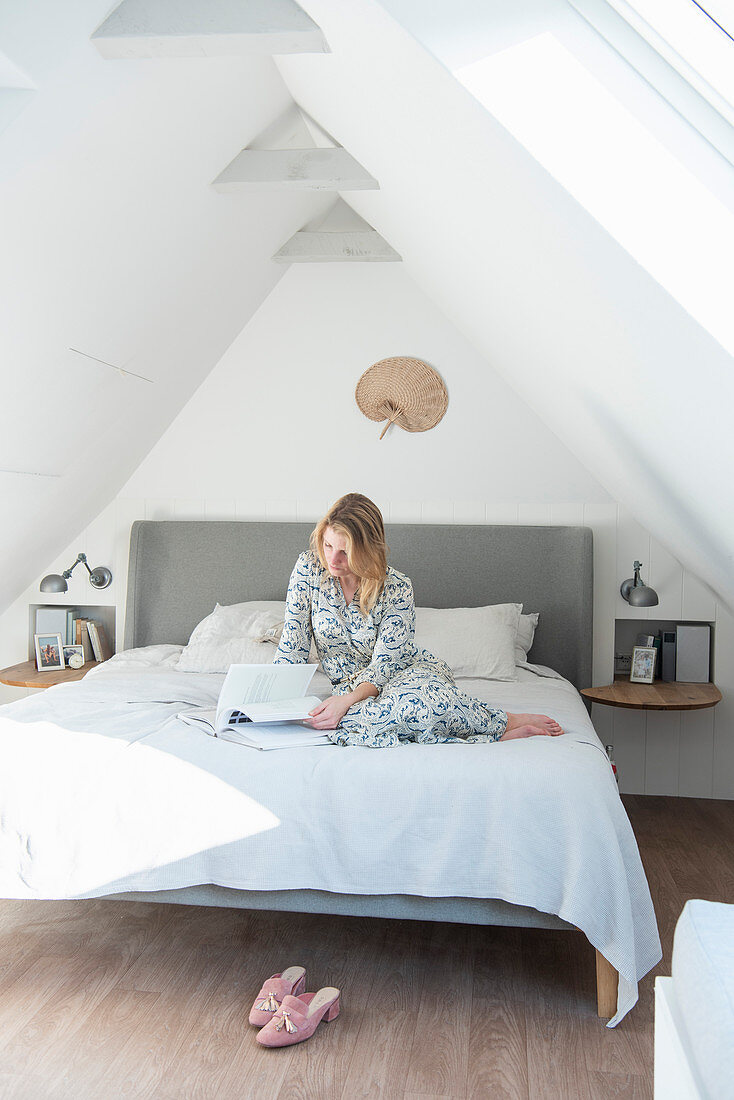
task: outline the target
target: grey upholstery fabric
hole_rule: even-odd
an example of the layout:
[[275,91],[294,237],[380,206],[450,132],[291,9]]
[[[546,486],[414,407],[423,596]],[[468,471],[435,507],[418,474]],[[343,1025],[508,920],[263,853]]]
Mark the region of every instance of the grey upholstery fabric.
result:
[[[579,688],[591,685],[593,553],[591,529],[580,527],[432,525],[394,524],[387,527],[391,564],[412,578],[417,605],[435,607],[479,606],[507,602],[522,602],[526,612],[540,611],[540,622],[531,654],[532,662],[552,666]],[[307,547],[312,523],[222,521],[136,521],[131,533],[125,648],[161,643],[185,644],[197,623],[213,610],[215,603],[230,604],[250,600],[284,600],[290,573],[297,555]]]
[[573,929],[572,925],[553,914],[541,912],[531,907],[514,905],[498,899],[456,898],[438,898],[409,895],[376,895],[340,894],[314,890],[272,891],[240,891],[213,885],[200,886],[164,891],[132,892],[107,896],[112,900],[146,900],[181,904],[353,916],[371,916],[398,919],[426,920],[501,926]]

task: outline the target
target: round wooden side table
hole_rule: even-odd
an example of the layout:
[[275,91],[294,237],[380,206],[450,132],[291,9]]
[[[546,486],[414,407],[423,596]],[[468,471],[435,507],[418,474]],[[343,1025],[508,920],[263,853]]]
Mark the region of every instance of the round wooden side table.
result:
[[88,662],[79,669],[65,668],[60,670],[38,671],[36,667],[35,661],[29,660],[0,670],[0,682],[10,686],[38,689],[48,688],[59,684],[81,680],[92,667],[96,666],[99,662],[93,661]]
[[581,694],[593,702],[605,705],[630,709],[640,709],[664,711],[669,710],[696,710],[715,706],[722,698],[720,690],[712,683],[692,683],[656,681],[651,684],[631,683],[628,676],[615,677],[613,684],[582,689]]

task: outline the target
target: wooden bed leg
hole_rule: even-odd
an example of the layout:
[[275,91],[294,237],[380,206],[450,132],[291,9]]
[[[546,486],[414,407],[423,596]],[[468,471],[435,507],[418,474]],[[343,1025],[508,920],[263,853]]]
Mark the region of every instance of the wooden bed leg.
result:
[[609,1019],[617,1012],[618,973],[602,954],[596,949],[597,1013],[599,1017]]

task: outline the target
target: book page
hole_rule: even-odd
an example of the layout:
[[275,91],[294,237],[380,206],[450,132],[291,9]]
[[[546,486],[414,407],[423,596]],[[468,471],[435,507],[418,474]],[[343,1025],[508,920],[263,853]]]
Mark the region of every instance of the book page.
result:
[[315,696],[306,696],[302,698],[273,701],[265,703],[243,703],[240,709],[254,723],[290,721],[298,721],[308,718],[310,711],[320,704],[321,700]]
[[226,676],[218,699],[216,727],[218,731],[224,728],[233,710],[241,710],[248,703],[268,703],[303,699],[317,666],[305,664],[251,665],[238,664],[231,666]]
[[334,746],[324,732],[314,730],[308,726],[293,722],[270,724],[265,723],[240,725],[235,728],[229,727],[217,734],[220,739],[227,740],[252,748],[264,750],[287,748],[325,746]]

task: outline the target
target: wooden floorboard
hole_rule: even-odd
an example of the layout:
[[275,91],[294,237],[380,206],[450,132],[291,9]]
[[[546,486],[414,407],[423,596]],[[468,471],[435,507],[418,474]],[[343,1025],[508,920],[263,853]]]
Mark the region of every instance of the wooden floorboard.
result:
[[[0,901],[0,1100],[249,1100],[354,1100],[384,1097],[393,1100],[557,1100],[653,1100],[653,977],[670,972],[674,926],[688,897],[734,902],[734,802],[629,796],[624,800],[638,839],[660,925],[664,960],[640,985],[640,1002],[616,1029],[608,1030],[595,1014],[594,952],[581,933],[237,911],[96,900],[48,902]],[[310,991],[331,984],[343,990],[341,1015],[322,1025],[308,1043],[276,1052],[260,1047],[246,1017],[263,978],[294,963],[306,966]]]

